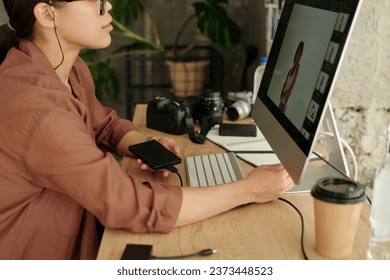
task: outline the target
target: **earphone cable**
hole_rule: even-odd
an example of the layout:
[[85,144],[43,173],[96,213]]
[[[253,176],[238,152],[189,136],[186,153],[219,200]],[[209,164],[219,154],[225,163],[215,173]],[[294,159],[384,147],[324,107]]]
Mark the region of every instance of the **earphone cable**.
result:
[[60,42],[57,32],[55,20],[54,8],[55,7],[51,6],[53,18],[54,30],[55,34],[59,47],[61,51],[61,60],[59,64],[53,69],[56,70],[62,65],[62,64],[64,60],[64,55],[61,43]]

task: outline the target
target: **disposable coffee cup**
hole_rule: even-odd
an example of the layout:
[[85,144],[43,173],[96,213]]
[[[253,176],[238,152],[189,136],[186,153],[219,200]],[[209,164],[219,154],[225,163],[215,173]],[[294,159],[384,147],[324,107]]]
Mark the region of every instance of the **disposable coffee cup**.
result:
[[336,178],[331,177],[319,179],[310,192],[314,198],[315,230],[315,247],[317,252],[324,257],[332,259],[344,259],[349,257],[352,251],[357,227],[361,211],[362,203],[366,198],[363,187],[354,181],[342,178]]

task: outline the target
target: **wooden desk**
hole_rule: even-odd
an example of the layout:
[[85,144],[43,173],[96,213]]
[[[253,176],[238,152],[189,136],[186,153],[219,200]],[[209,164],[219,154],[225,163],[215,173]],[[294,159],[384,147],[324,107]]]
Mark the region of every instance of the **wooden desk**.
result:
[[[201,259],[223,259],[227,260],[238,259],[270,259],[274,260],[281,259],[292,259],[296,260],[303,259],[300,245],[301,229],[301,223],[298,213],[289,205],[279,199],[265,204],[254,204],[244,208],[232,210],[209,219],[191,225],[175,228],[170,234],[135,234],[120,230],[106,229],[103,238],[97,259],[120,259],[126,244],[130,243],[141,244],[153,244],[153,249],[152,253],[157,256],[168,256],[188,254],[209,248],[218,250],[219,252]],[[291,202],[300,209],[304,218],[305,225],[304,240],[305,248],[309,259],[323,259],[315,250],[313,201],[309,192],[300,194],[287,194],[282,197]],[[365,202],[361,215],[351,259],[365,259],[370,231],[369,218],[370,205]],[[176,136],[170,135],[181,145],[182,157],[197,154],[215,153],[224,150],[208,141],[202,145],[197,145],[190,142],[187,135]],[[162,178],[147,171],[141,173],[133,159],[125,158],[122,164],[123,171],[130,173],[136,168],[138,176],[142,179],[155,180],[163,180],[168,183],[179,184],[177,174],[172,174],[167,178]],[[146,105],[137,105],[134,117],[134,123],[144,132],[151,135],[161,136],[167,134],[146,128],[145,124],[146,112]],[[242,171],[246,174],[253,168],[248,164],[240,160]],[[176,166],[186,183],[186,176],[184,164]]]

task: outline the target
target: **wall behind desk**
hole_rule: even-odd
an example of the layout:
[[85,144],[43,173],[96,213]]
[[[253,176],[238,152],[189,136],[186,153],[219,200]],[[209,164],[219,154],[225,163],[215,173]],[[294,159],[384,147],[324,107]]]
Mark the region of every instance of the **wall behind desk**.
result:
[[8,17],[5,10],[4,6],[3,1],[0,1],[0,25],[2,25],[6,23],[7,23],[8,19]]
[[343,63],[339,75],[332,98],[332,102],[341,136],[349,143],[355,152],[358,160],[360,172],[360,182],[371,187],[375,170],[385,158],[387,147],[387,128],[390,122],[390,53],[388,49],[390,42],[390,0],[377,0],[375,1],[364,1]]

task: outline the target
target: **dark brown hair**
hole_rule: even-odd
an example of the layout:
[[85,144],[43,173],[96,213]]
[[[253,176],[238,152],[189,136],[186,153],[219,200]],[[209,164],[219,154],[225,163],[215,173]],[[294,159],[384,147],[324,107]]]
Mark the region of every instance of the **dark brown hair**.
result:
[[33,26],[35,21],[35,17],[33,11],[36,4],[45,1],[39,0],[3,0],[4,6],[9,18],[9,24],[16,30],[12,30],[7,24],[0,26],[0,64],[2,63],[6,55],[11,48],[15,46],[19,45],[19,41],[25,39],[32,39],[33,35]]

